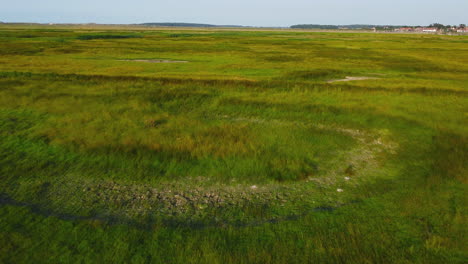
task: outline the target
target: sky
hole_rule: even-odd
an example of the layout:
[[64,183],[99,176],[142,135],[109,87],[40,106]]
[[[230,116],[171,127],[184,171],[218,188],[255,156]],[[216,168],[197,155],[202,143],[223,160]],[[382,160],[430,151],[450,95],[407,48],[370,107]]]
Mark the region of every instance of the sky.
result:
[[0,21],[5,22],[69,23],[87,23],[124,24],[154,22],[186,22],[225,25],[236,25],[274,27],[283,27],[298,24],[330,24],[334,25],[357,24],[402,25],[427,25],[433,23],[456,25],[463,23],[468,25],[468,0],[326,0],[207,0],[55,0],[0,0]]

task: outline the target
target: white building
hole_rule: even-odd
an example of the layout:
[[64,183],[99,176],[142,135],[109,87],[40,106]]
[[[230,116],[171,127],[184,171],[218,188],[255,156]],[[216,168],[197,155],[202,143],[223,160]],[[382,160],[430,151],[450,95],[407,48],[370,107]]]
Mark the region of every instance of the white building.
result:
[[437,29],[435,28],[424,28],[423,27],[422,32],[435,33],[437,32]]

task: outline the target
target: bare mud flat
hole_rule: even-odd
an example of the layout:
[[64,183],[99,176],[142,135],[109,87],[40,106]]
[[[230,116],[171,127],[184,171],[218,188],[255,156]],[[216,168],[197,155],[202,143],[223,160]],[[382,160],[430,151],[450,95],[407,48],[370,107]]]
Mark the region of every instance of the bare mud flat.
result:
[[155,63],[188,63],[188,61],[182,61],[170,60],[156,59],[148,60],[140,59],[136,59],[134,60],[118,60],[121,61],[127,61],[138,62]]
[[346,76],[345,79],[336,79],[327,81],[327,83],[342,82],[354,81],[363,80],[376,79],[380,79],[376,77],[358,77]]

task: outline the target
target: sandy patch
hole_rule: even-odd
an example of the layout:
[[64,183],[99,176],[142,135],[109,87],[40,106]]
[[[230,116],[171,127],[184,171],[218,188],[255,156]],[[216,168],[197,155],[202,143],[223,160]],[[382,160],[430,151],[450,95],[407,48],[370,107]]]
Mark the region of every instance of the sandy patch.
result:
[[127,61],[138,62],[155,63],[188,63],[188,61],[182,61],[170,60],[156,59],[148,60],[140,59],[136,59],[134,60],[118,60],[121,61]]
[[327,81],[327,83],[342,82],[354,81],[363,80],[376,79],[380,79],[376,77],[358,77],[346,76],[345,79],[339,79],[331,80]]

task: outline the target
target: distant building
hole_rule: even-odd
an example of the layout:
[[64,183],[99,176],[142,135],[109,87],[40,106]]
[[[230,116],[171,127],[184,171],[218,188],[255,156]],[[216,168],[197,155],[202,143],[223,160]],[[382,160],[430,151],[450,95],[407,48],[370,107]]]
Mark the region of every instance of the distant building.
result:
[[436,33],[438,31],[437,28],[422,28],[422,32],[431,33]]
[[397,28],[393,30],[396,32],[413,32],[415,31],[414,28],[410,27],[400,27],[402,28]]
[[457,29],[457,32],[460,33],[468,33],[468,28],[461,28]]

